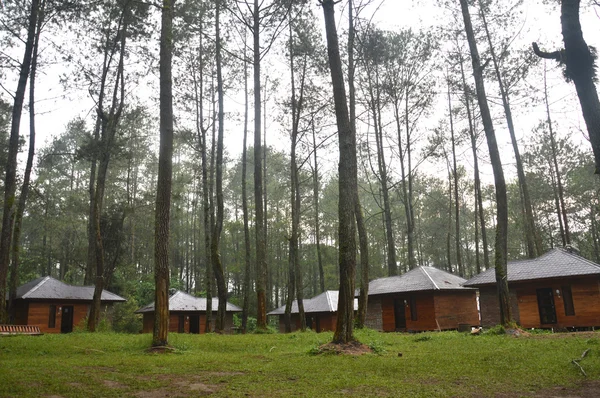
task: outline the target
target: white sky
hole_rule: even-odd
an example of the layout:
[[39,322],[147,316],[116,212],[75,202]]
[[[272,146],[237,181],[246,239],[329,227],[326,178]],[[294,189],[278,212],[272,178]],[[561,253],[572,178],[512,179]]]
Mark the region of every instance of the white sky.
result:
[[[93,103],[86,91],[65,93],[58,83],[59,76],[63,69],[62,65],[56,64],[44,68],[38,75],[37,84],[37,147],[47,144],[53,137],[62,133],[67,123],[76,116],[86,117],[93,124]],[[381,28],[393,30],[408,27],[416,29],[423,26],[435,26],[445,11],[437,5],[436,0],[412,1],[387,0],[382,2],[373,19]],[[537,1],[526,1],[528,6],[524,21],[525,28],[517,41],[524,43],[538,41],[541,47],[552,51],[561,45],[560,18],[558,7],[552,8]],[[579,108],[574,101],[576,98],[574,88],[563,80],[559,70],[554,63],[548,63],[552,102],[552,110],[563,127],[576,126],[585,130]],[[516,110],[518,129],[518,135],[521,139],[541,119],[546,118],[542,105],[525,110]],[[600,47],[598,29],[600,19],[593,11],[582,15],[582,24],[585,38],[589,44]],[[235,156],[241,152],[241,129],[237,123],[228,121],[226,149]],[[286,151],[289,145],[285,133],[271,134],[271,130],[279,129],[274,121],[275,113],[268,113],[267,129],[269,128],[268,143]],[[500,123],[497,128],[499,144],[505,148],[509,147],[510,140],[507,132]],[[25,109],[21,131],[23,135],[27,135],[28,127],[28,118]],[[512,161],[512,151],[503,151],[504,157],[503,161],[509,165]],[[489,94],[497,91],[492,82],[487,82],[486,88]],[[340,4],[336,8],[338,19],[342,18],[341,23],[346,25],[345,16],[340,14]],[[332,164],[337,163],[337,154],[331,152],[328,157]],[[322,19],[322,11],[315,6],[315,17]],[[9,89],[13,89],[16,84],[8,82],[4,85]],[[582,143],[585,139],[580,135],[572,137]],[[376,7],[372,5],[362,16],[372,12]],[[140,87],[139,92],[151,92],[148,88]],[[271,68],[263,68],[263,72],[273,73]],[[530,82],[541,87],[542,81]],[[472,9],[472,18],[475,19],[476,10]],[[241,97],[235,95],[235,102]],[[487,172],[490,179],[492,172]],[[8,99],[4,92],[3,98]],[[454,1],[459,8],[458,1]]]

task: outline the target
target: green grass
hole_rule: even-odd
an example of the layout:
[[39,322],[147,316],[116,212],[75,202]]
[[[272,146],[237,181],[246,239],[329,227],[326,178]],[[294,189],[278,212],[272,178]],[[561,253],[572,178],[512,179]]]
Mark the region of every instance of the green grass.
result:
[[586,379],[572,363],[587,348],[592,349],[581,364],[592,381],[600,379],[600,334],[543,335],[517,338],[505,335],[472,336],[455,332],[412,334],[381,333],[366,330],[355,333],[359,340],[374,349],[376,353],[359,356],[337,355],[314,355],[315,347],[332,339],[331,333],[306,333],[259,335],[190,335],[170,334],[169,342],[177,350],[168,354],[150,354],[145,351],[150,345],[151,335],[97,334],[77,333],[66,335],[23,336],[0,338],[0,397],[37,397],[42,396],[81,397],[165,396],[176,397],[212,395],[225,397],[248,396],[255,397],[312,396],[444,397],[493,396],[500,393],[518,396],[529,396],[540,390],[557,386],[574,387]]

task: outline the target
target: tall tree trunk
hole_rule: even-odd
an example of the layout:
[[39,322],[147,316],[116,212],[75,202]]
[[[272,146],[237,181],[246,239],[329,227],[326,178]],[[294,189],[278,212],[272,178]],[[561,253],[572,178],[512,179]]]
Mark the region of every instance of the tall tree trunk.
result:
[[106,181],[111,154],[119,121],[124,105],[124,62],[128,16],[127,6],[124,6],[119,23],[120,55],[116,72],[111,106],[108,114],[104,111],[102,102],[98,104],[98,111],[101,121],[101,135],[99,145],[100,149],[97,179],[94,194],[94,206],[93,211],[95,246],[95,287],[87,325],[87,330],[93,333],[98,325],[101,308],[101,297],[105,282],[105,257],[101,226],[101,218]]
[[457,264],[459,275],[462,277],[466,276],[462,260],[462,254],[460,232],[460,209],[458,179],[458,174],[456,156],[456,148],[454,128],[450,90],[450,86],[448,81],[448,101],[450,124],[451,140],[453,164],[452,174],[454,185],[455,222],[455,244]]
[[217,283],[218,296],[219,300],[215,330],[222,333],[225,327],[225,321],[227,294],[227,289],[224,271],[219,251],[221,233],[223,225],[224,211],[223,182],[224,118],[224,94],[222,72],[221,39],[220,32],[220,17],[221,1],[217,0],[216,5],[215,19],[216,33],[216,61],[217,83],[218,108],[218,129],[217,144],[216,167],[216,196],[217,202],[216,217],[211,242],[211,250],[212,264]]
[[169,316],[169,232],[172,176],[173,134],[172,77],[171,67],[172,61],[173,39],[173,9],[175,0],[163,0],[161,16],[160,59],[159,63],[160,75],[160,139],[155,221],[155,319],[152,346],[166,346],[168,342]]
[[23,217],[30,187],[30,180],[35,150],[35,84],[39,44],[42,26],[44,18],[45,0],[42,0],[39,8],[38,17],[31,63],[29,95],[29,122],[30,126],[29,143],[29,148],[24,177],[15,216],[12,247],[12,264],[10,270],[8,311],[9,323],[14,324],[16,317],[16,312],[15,303],[19,281],[18,274],[20,262],[20,242]]
[[292,116],[290,172],[291,196],[290,201],[292,221],[292,230],[289,245],[290,275],[294,275],[295,290],[297,299],[300,327],[302,331],[306,331],[306,321],[303,302],[303,284],[299,252],[299,239],[301,200],[299,176],[298,175],[300,171],[297,162],[297,145],[299,138],[299,124],[303,109],[304,92],[307,63],[305,58],[302,65],[300,79],[299,96],[296,95],[295,64],[295,60],[293,44],[293,38],[292,21],[289,21],[289,41],[290,63],[291,99]]
[[313,145],[313,158],[314,162],[313,183],[313,198],[315,213],[314,212],[315,220],[315,242],[319,273],[319,280],[320,292],[324,292],[325,288],[324,271],[322,257],[320,243],[320,225],[319,202],[319,177],[318,173],[317,150],[314,120],[311,122]]
[[[248,122],[248,106],[249,102],[248,93],[248,62],[246,57],[246,53],[244,50],[244,130],[242,160],[242,206],[244,230],[244,258],[245,262],[244,277],[243,307],[242,314],[242,321],[241,325],[243,334],[247,332],[247,323],[249,314],[250,302],[251,266],[251,252],[250,243],[249,220],[249,216],[247,196],[247,184],[246,180],[247,170],[247,144]],[[246,48],[246,38],[244,35],[244,48]]]
[[6,308],[7,279],[9,267],[13,224],[14,220],[16,187],[17,157],[19,146],[19,130],[26,87],[31,65],[39,7],[39,0],[32,0],[28,25],[28,31],[23,60],[21,64],[19,78],[12,111],[11,127],[5,177],[2,228],[0,235],[0,324],[8,322],[8,316]]
[[[383,201],[384,228],[386,233],[387,260],[388,276],[394,276],[398,274],[398,268],[396,260],[395,243],[393,233],[392,219],[388,184],[387,167],[384,153],[382,123],[381,120],[381,103],[378,76],[378,72],[376,68],[375,70],[367,71],[369,82],[369,106],[371,113],[375,135],[377,150],[377,161],[380,185]],[[375,82],[371,81],[371,76],[374,76]]]
[[[356,324],[358,328],[364,327],[368,302],[369,278],[369,245],[367,232],[357,187],[355,201],[355,215],[357,226],[359,241],[361,271],[360,280],[357,320]],[[349,98],[349,108],[350,126],[352,131],[352,135],[356,138],[356,105],[355,72],[354,47],[355,38],[354,15],[354,4],[353,0],[349,0],[348,4],[349,12],[348,55],[348,76]]]
[[356,212],[357,181],[356,140],[350,123],[337,35],[335,24],[334,8],[335,0],[321,0],[324,13],[329,63],[332,81],[337,126],[339,142],[339,204],[338,210],[339,224],[338,228],[339,250],[339,264],[340,282],[336,329],[333,338],[333,343],[347,343],[354,340],[353,332],[354,306],[354,292],[356,261],[356,226],[355,222]]
[[567,212],[564,197],[564,193],[562,184],[561,175],[557,160],[558,152],[549,106],[546,77],[546,71],[544,68],[544,93],[547,115],[547,120],[552,156],[552,167],[555,173],[557,192],[557,209],[561,233],[562,242],[563,246],[569,245],[571,243],[570,238],[570,232],[568,223]]
[[518,180],[522,198],[522,203],[525,219],[525,231],[527,254],[528,258],[534,258],[542,254],[542,243],[536,228],[528,186],[520,154],[518,143],[516,137],[508,93],[505,88],[489,29],[487,24],[484,7],[482,0],[479,0],[480,13],[489,46],[489,50],[493,62],[496,78],[498,82],[503,106],[508,128],[514,152],[517,170]]
[[259,0],[254,0],[253,17],[253,56],[254,78],[254,185],[255,207],[255,228],[256,250],[256,283],[257,305],[257,328],[264,330],[267,328],[266,310],[267,278],[266,241],[265,221],[263,203],[262,147],[261,142],[261,102],[260,59],[260,17]]
[[467,0],[460,0],[461,8],[466,32],[470,50],[478,102],[486,136],[494,176],[496,192],[497,218],[495,250],[495,272],[500,309],[500,318],[501,324],[506,325],[512,321],[509,293],[507,279],[507,244],[508,222],[508,211],[506,187],[502,166],[490,112],[485,91],[483,76],[483,69],[481,65],[475,37],[469,13]]
[[[459,55],[461,74],[462,85],[469,126],[469,132],[474,162],[474,176],[476,201],[477,203],[476,224],[478,223],[477,218],[479,218],[479,222],[481,226],[481,231],[484,261],[484,268],[488,269],[490,265],[489,260],[489,252],[487,240],[486,222],[485,221],[482,195],[479,168],[479,162],[477,152],[477,145],[475,131],[473,124],[473,118],[471,110],[471,94],[466,82],[462,55],[459,50]],[[477,266],[477,273],[479,274],[481,269],[478,261]]]

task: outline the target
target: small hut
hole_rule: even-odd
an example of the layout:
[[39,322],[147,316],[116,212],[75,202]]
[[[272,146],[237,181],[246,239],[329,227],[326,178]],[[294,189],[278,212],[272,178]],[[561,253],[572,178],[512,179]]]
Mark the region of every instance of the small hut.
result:
[[478,289],[461,286],[466,280],[450,273],[428,266],[423,266],[414,269],[402,275],[377,279],[369,282],[369,293],[366,318],[365,322],[366,326],[383,332],[406,331],[450,330],[479,325],[479,320],[476,295]]
[[[169,297],[169,332],[198,334],[206,332],[206,321],[207,299],[193,296],[182,291],[176,291]],[[154,311],[154,302],[137,310],[136,313],[143,314],[143,333],[149,333],[153,332],[155,314]],[[227,302],[226,309],[224,333],[232,332],[233,324],[233,313],[243,311],[237,306]],[[214,331],[214,319],[216,315],[219,301],[218,298],[212,298],[212,311],[213,321],[210,329]]]
[[[551,250],[538,258],[507,262],[507,274],[512,314],[513,319],[523,328],[579,328],[600,326],[600,265],[585,259],[574,248],[557,248]],[[496,287],[495,269],[491,268],[477,275],[463,285],[479,288],[480,294],[481,322],[483,326],[492,326],[500,323],[500,313]]]
[[[72,286],[48,276],[32,280],[18,288],[15,303],[16,314],[15,325],[23,325],[38,326],[42,333],[68,333],[73,330],[73,326],[81,324],[88,317],[93,298],[95,286]],[[125,299],[104,289],[101,296],[101,313],[110,312],[112,305],[117,302],[125,302]]]
[[[331,331],[335,330],[337,318],[338,297],[339,291],[328,290],[310,299],[303,300],[303,304],[306,318],[307,327],[317,332],[327,331]],[[294,300],[292,305],[291,314],[291,323],[292,331],[300,329],[300,320],[297,300]],[[279,317],[279,326],[280,332],[285,333],[285,310],[286,306],[284,305],[268,313],[267,315],[274,315]],[[357,311],[357,301],[355,298],[354,303],[354,310]]]

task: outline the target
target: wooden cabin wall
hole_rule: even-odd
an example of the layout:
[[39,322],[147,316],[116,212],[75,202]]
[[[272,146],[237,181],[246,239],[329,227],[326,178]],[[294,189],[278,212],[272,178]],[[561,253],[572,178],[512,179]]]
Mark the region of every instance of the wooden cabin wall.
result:
[[365,326],[372,329],[379,331],[383,331],[382,303],[382,296],[369,296],[367,306],[367,311],[365,321]]
[[[203,312],[170,312],[169,321],[169,333],[179,333],[179,325],[180,315],[184,315],[184,333],[190,333],[190,321],[189,319],[190,315],[199,315],[199,327],[200,334],[204,334],[206,326],[206,314]],[[143,333],[152,333],[154,325],[154,312],[143,313]],[[224,333],[228,334],[232,333],[233,323],[233,312],[228,312],[225,316],[225,322]],[[214,311],[212,320],[211,331],[214,331],[214,322],[216,315],[216,311]]]
[[[61,333],[62,311],[62,306],[73,306],[73,327],[85,327],[85,323],[84,323],[89,311],[89,305],[87,302],[81,303],[82,302],[77,303],[60,301],[56,301],[52,302],[29,302],[28,309],[27,324],[31,326],[39,326],[41,333]],[[49,313],[51,304],[55,306],[56,310],[55,327],[51,328],[48,327],[49,319]]]
[[[406,331],[425,331],[438,329],[436,321],[436,313],[434,296],[433,292],[429,292],[425,293],[420,293],[404,296],[403,299],[406,300],[405,310],[406,326]],[[415,321],[411,320],[411,313],[410,302],[411,296],[416,300],[417,318]]]
[[[525,328],[556,328],[600,326],[600,281],[593,279],[539,281],[531,283],[517,285],[512,288],[516,291],[520,315],[520,325]],[[554,324],[541,324],[536,291],[541,288],[552,288],[557,322]],[[571,286],[575,314],[571,316],[565,315],[564,298],[562,291],[563,286]]]
[[453,329],[458,329],[459,324],[467,324],[471,326],[479,326],[480,322],[477,306],[476,291],[467,291],[463,292],[457,291],[452,291],[448,292],[436,292],[434,297],[436,318],[440,329],[444,330]]
[[[481,320],[481,325],[484,327],[492,327],[500,324],[500,316],[499,303],[496,286],[491,286],[479,287],[479,300]],[[516,291],[509,287],[509,293],[512,316],[514,321],[520,324],[520,317],[518,301]]]
[[28,309],[29,305],[27,301],[21,300],[16,300],[15,303],[15,315],[16,315],[14,324],[17,325],[27,325],[28,317]]

